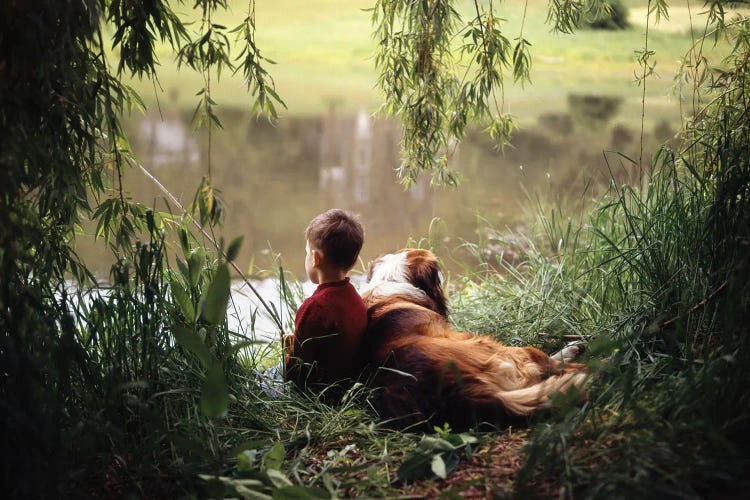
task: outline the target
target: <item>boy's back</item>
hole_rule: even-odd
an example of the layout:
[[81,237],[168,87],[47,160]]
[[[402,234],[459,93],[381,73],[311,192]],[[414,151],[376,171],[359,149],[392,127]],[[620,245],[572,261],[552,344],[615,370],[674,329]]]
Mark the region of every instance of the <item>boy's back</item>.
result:
[[287,360],[287,377],[300,387],[321,385],[326,386],[346,379],[357,378],[363,367],[361,347],[367,323],[367,308],[358,293],[347,278],[342,281],[323,283],[316,290],[300,307],[295,318],[295,329],[294,342]]

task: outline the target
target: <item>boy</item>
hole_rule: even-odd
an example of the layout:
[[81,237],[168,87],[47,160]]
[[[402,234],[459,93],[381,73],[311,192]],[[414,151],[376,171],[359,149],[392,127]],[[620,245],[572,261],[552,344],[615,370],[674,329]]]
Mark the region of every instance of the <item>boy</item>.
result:
[[[333,384],[357,378],[364,366],[361,348],[367,322],[367,309],[362,299],[346,275],[355,265],[364,240],[363,228],[354,215],[339,209],[331,209],[313,218],[305,231],[306,247],[305,269],[310,280],[318,286],[314,293],[304,301],[296,313],[294,333],[286,338],[285,346],[287,350],[285,379],[293,381],[300,388],[310,388],[319,392]],[[330,396],[336,397],[336,390]]]

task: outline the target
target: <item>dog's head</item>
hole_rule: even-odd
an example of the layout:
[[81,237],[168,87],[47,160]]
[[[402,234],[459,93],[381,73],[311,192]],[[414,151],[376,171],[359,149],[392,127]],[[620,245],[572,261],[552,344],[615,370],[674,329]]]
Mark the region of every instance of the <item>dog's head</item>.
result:
[[438,261],[434,254],[428,250],[420,249],[404,249],[395,253],[382,255],[371,263],[368,273],[368,292],[373,295],[383,296],[394,295],[404,295],[413,297],[422,303],[428,298],[430,308],[443,316],[447,316],[447,301],[442,288],[442,275]]

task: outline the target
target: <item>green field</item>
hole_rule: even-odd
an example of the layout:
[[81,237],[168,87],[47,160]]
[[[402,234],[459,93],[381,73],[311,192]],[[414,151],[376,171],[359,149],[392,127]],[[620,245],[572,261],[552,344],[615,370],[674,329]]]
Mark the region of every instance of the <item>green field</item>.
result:
[[[268,68],[288,109],[281,113],[295,116],[325,113],[332,104],[345,113],[360,109],[377,110],[381,100],[375,86],[376,74],[372,58],[375,48],[369,11],[364,10],[373,6],[373,0],[319,0],[305,1],[279,0],[274,2],[258,2],[256,13],[257,43],[264,55],[278,63]],[[624,96],[626,100],[622,118],[627,121],[640,119],[642,90],[635,82],[635,74],[642,71],[635,59],[635,51],[643,48],[645,37],[645,1],[635,1],[630,12],[631,27],[623,31],[581,31],[574,35],[554,33],[546,22],[547,2],[529,2],[523,27],[524,36],[532,43],[532,84],[523,86],[512,84],[512,74],[506,77],[505,109],[524,119],[564,109],[566,93]],[[670,21],[650,26],[649,49],[655,51],[656,75],[648,80],[646,96],[647,118],[677,113],[676,99],[671,92],[674,76],[680,61],[691,43],[690,28],[691,19],[684,8],[676,7]],[[155,92],[151,83],[135,81],[134,86],[151,106],[158,95],[161,106],[192,108],[196,101],[194,95],[202,86],[201,75],[184,68],[178,73],[170,47],[164,47],[159,51],[161,64],[159,76],[163,91]],[[252,102],[238,76],[224,74],[218,84],[212,83],[213,93],[220,106],[249,108]],[[521,0],[508,0],[498,6],[500,16],[507,19],[503,29],[512,41],[520,33],[525,2]],[[230,26],[236,25],[245,16],[245,2],[231,1],[231,10],[217,13],[215,21]],[[472,16],[473,2],[457,2],[459,12],[465,17]],[[693,24],[700,27],[706,18],[693,11]]]

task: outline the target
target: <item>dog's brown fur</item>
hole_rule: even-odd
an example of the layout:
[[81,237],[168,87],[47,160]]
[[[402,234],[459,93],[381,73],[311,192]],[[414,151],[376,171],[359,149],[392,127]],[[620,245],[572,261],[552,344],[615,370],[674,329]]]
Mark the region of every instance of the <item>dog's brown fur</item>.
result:
[[[365,339],[365,348],[374,369],[373,382],[376,390],[375,405],[382,417],[392,420],[399,427],[421,423],[441,425],[447,421],[454,429],[466,428],[481,422],[506,425],[529,415],[546,404],[551,394],[584,383],[583,365],[553,359],[535,347],[507,347],[488,337],[456,331],[448,321],[446,299],[441,286],[438,261],[430,251],[410,249],[398,252],[408,252],[406,279],[425,294],[379,295],[376,288],[362,292],[368,308],[368,328]],[[369,279],[378,264],[377,259],[371,266]]]

